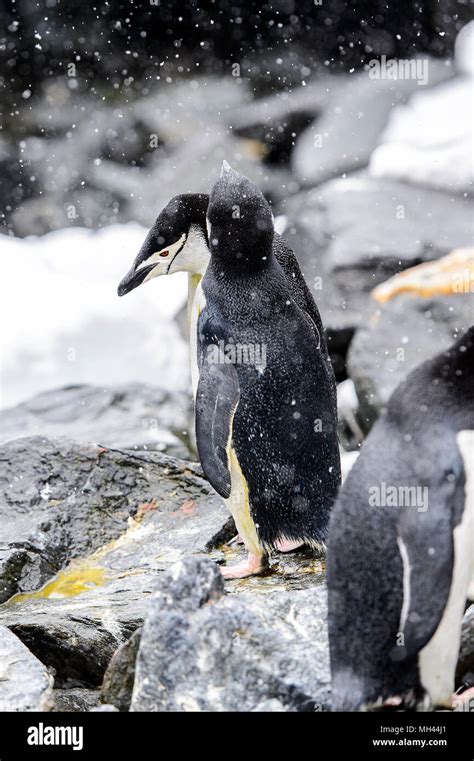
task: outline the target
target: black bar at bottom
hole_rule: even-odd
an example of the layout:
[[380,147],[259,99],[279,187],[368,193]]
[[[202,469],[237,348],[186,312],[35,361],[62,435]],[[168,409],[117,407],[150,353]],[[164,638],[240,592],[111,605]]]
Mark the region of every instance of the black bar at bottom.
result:
[[108,713],[0,714],[0,761],[15,761],[32,758],[41,759],[98,759],[121,757],[132,752],[136,757],[169,758],[187,751],[189,759],[195,755],[225,758],[229,751],[241,754],[243,759],[260,753],[268,757],[272,753],[298,755],[316,759],[329,753],[360,754],[361,758],[422,759],[448,758],[458,761],[472,761],[474,754],[473,714],[443,712],[433,714],[383,713],[358,714],[324,713],[186,714],[182,713],[130,714]]

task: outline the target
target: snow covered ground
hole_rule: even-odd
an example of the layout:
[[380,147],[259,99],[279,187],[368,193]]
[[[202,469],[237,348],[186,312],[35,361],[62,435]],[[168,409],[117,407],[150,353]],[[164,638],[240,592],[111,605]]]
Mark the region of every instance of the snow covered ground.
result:
[[138,380],[162,386],[183,389],[188,387],[188,349],[173,318],[186,299],[186,276],[180,273],[168,278],[158,278],[122,298],[117,297],[117,285],[132,263],[147,232],[142,226],[130,223],[111,226],[95,232],[80,228],[62,229],[43,236],[21,239],[2,236],[0,242],[2,268],[0,310],[2,327],[1,353],[0,402],[1,407],[10,406],[42,390],[78,383],[110,384]]

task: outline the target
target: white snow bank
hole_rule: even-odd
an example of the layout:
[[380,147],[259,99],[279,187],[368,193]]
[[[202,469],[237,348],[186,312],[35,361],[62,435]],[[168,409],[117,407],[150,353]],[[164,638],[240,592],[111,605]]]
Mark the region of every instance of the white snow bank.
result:
[[188,349],[173,318],[186,299],[186,276],[178,273],[168,278],[158,278],[121,298],[117,296],[118,283],[131,266],[147,232],[143,227],[132,224],[110,226],[96,232],[78,228],[58,230],[42,237],[19,239],[1,236],[2,288],[0,303],[2,325],[0,406],[10,406],[42,390],[78,383],[110,384],[138,380],[166,387],[183,389],[188,387]]

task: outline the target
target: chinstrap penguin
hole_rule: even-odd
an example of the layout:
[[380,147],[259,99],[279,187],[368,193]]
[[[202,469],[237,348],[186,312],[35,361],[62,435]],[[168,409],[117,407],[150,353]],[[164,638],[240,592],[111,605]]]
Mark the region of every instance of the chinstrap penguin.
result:
[[450,707],[465,601],[473,595],[474,563],[474,327],[456,341],[451,349],[415,368],[393,393],[386,410],[369,435],[337,499],[331,516],[328,549],[329,633],[334,710],[367,710],[390,707],[421,710],[439,706]]
[[[196,393],[199,374],[195,331],[191,331],[191,322],[197,323],[198,304],[195,299],[196,289],[206,271],[210,258],[209,244],[206,223],[206,216],[209,199],[209,194],[185,194],[174,197],[160,213],[151,228],[131,268],[122,280],[118,288],[119,297],[125,295],[140,285],[161,276],[187,271],[188,279],[187,317],[189,331],[191,376],[194,397]],[[307,285],[294,253],[283,237],[274,232],[273,252],[287,278],[292,297],[298,306],[310,315],[320,335],[320,351],[326,366],[326,383],[330,387],[334,413],[337,417],[336,382],[327,347],[325,334],[318,308]],[[297,548],[302,543],[282,540],[277,543],[278,551],[289,552]]]
[[274,255],[273,244],[273,218],[270,208],[257,186],[225,164],[221,176],[211,192],[207,218],[211,260],[196,293],[198,318],[196,328],[198,343],[199,379],[196,396],[196,436],[199,455],[206,476],[218,493],[226,499],[248,553],[247,561],[237,566],[224,568],[226,578],[240,578],[263,571],[266,555],[282,540],[322,547],[326,542],[329,513],[340,483],[340,464],[335,406],[325,358],[321,348],[321,333],[313,317],[295,301],[288,279]]

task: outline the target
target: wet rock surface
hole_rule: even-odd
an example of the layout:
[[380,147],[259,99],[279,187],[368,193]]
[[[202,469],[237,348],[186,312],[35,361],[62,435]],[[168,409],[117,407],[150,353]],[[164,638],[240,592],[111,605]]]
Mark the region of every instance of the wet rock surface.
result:
[[[226,545],[236,530],[222,501],[203,478],[199,466],[155,452],[130,452],[80,444],[66,438],[30,437],[9,442],[0,448],[2,471],[0,498],[3,525],[1,577],[4,603],[0,607],[0,624],[8,627],[54,675],[58,710],[90,710],[97,702],[97,689],[102,685],[101,701],[127,711],[134,683],[134,664],[142,626],[154,593],[168,583],[162,574],[190,555],[187,587],[181,578],[179,590],[183,597],[203,583],[192,558],[206,558],[205,578],[223,588],[217,563],[237,561],[244,552],[243,547]],[[299,624],[310,627],[303,640],[318,630],[324,642],[325,626],[324,562],[309,549],[288,555],[275,555],[263,577],[230,582],[225,589],[235,601],[228,610],[227,597],[223,597],[223,621],[216,622],[225,640],[241,618],[251,627],[250,641],[259,639],[246,656],[255,672],[258,660],[272,658],[270,670],[278,670],[286,657],[283,645],[288,636],[296,637]],[[311,692],[302,675],[298,676],[298,698],[290,700],[292,664],[270,694],[263,685],[254,693],[249,689],[248,705],[254,708],[276,694],[285,706],[327,705],[327,662],[314,655],[322,670],[313,676],[318,686]],[[266,618],[267,636],[281,618],[288,621],[270,649],[262,628]],[[240,698],[236,695],[228,699],[236,703]]]
[[101,546],[106,541],[115,538],[125,529],[129,513],[129,505],[126,496],[120,497],[120,486],[109,478],[108,495],[104,493],[99,507],[94,486],[99,483],[105,486],[100,458],[103,453],[100,447],[92,445],[77,445],[66,439],[50,440],[40,437],[13,440],[0,449],[0,510],[2,522],[2,543],[0,555],[0,598],[2,602],[19,592],[30,592],[40,587],[59,570],[70,558],[78,557]]
[[[53,546],[61,548],[59,570],[41,586],[36,569],[23,568],[22,583],[29,590],[0,605],[0,626],[7,627],[28,654],[54,674],[55,684],[50,706],[63,711],[113,710],[154,711],[321,711],[330,710],[329,656],[327,647],[325,562],[310,550],[275,555],[263,576],[223,583],[217,563],[235,563],[244,553],[242,546],[226,544],[236,531],[223,503],[211,490],[197,465],[154,452],[131,452],[81,445],[68,439],[34,437],[14,441],[1,447],[1,461],[13,485],[13,495],[7,478],[0,493],[0,504],[25,516],[31,534],[25,535],[25,546],[31,550],[42,536],[41,551],[49,550],[50,534],[60,540]],[[16,483],[13,467],[29,457],[30,470],[23,469],[23,490]],[[70,512],[65,478],[75,485],[77,517]],[[64,476],[50,478],[59,462]],[[45,532],[45,513],[49,532]]]
[[[175,191],[200,192],[208,190],[217,177],[221,161],[238,162],[243,172],[261,184],[268,194],[279,199],[283,193],[277,189],[289,178],[289,171],[277,166],[261,167],[260,160],[265,154],[265,143],[258,138],[231,132],[232,111],[243,108],[252,100],[248,82],[242,78],[208,76],[205,80],[184,80],[164,90],[133,98],[131,103],[108,105],[83,93],[72,93],[62,79],[49,83],[43,101],[34,102],[22,117],[24,137],[20,156],[36,180],[32,183],[26,176],[15,209],[8,214],[8,227],[21,237],[30,234],[41,235],[60,227],[80,226],[94,228],[115,222],[134,220],[149,226]],[[4,141],[5,164],[19,172],[18,156],[12,143]]]
[[12,442],[1,448],[2,476],[1,502],[5,516],[6,528],[0,576],[4,601],[16,593],[21,593],[0,608],[0,621],[10,627],[46,664],[56,668],[58,680],[73,678],[89,684],[99,684],[112,654],[142,621],[147,598],[154,590],[160,572],[186,554],[205,554],[228,536],[226,526],[229,516],[222,502],[203,479],[197,466],[157,453],[124,452],[77,444],[67,439],[48,440],[33,437]]
[[110,448],[156,450],[180,457],[189,457],[190,453],[186,443],[192,416],[190,397],[183,393],[166,391],[161,388],[135,383],[111,387],[83,385],[71,386],[42,393],[12,408],[0,411],[0,443],[24,436],[41,435],[50,437],[67,436],[81,442],[99,443]]
[[394,390],[414,367],[450,346],[454,340],[472,324],[474,312],[474,293],[426,299],[402,295],[381,307],[375,305],[371,319],[357,331],[348,353],[348,370],[353,380],[360,404],[358,416],[366,430],[373,424]]
[[42,711],[52,711],[54,706],[52,685],[54,680],[45,667],[10,630],[0,625],[0,711],[15,711],[19,712]]
[[329,671],[325,614],[325,590],[323,586],[294,593],[276,592],[254,596],[244,592],[238,595],[224,595],[223,580],[216,566],[206,560],[188,559],[173,567],[163,580],[161,588],[151,600],[141,639],[136,666],[136,676],[131,707],[132,711],[168,711],[221,710],[242,711],[265,710],[276,701],[279,710],[302,711],[326,710],[329,705]]

